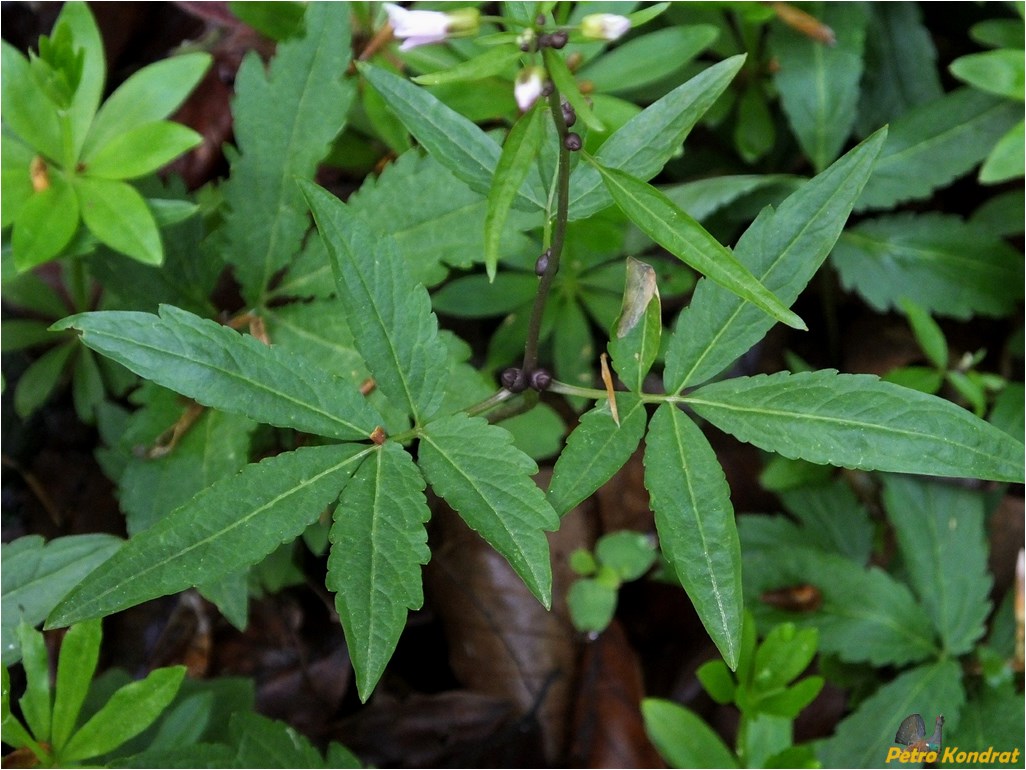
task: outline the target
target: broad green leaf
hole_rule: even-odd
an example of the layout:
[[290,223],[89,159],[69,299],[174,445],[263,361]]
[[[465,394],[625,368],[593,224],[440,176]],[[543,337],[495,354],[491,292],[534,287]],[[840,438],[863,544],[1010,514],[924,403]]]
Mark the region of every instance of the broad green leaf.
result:
[[740,155],[745,162],[751,164],[765,156],[776,144],[776,124],[770,111],[763,85],[759,80],[752,79],[738,100],[736,121],[734,133],[734,141]]
[[167,58],[149,65],[135,73],[119,86],[100,108],[90,128],[82,150],[82,160],[87,163],[93,163],[99,151],[105,150],[113,140],[142,126],[164,119],[176,110],[202,78],[212,61],[211,54],[196,52]]
[[340,299],[357,347],[381,390],[395,405],[420,420],[433,414],[443,398],[444,373],[437,370],[445,358],[445,350],[437,331],[437,320],[430,308],[430,297],[422,285],[414,284],[404,272],[404,261],[389,237],[375,237],[368,226],[343,203],[326,191],[304,180],[302,188],[330,257]]
[[222,189],[228,213],[214,240],[221,257],[234,267],[245,297],[252,305],[261,304],[274,274],[290,263],[298,251],[310,224],[296,179],[312,179],[318,163],[327,155],[332,141],[342,128],[356,90],[355,80],[343,77],[350,55],[349,6],[342,4],[315,4],[308,6],[304,36],[280,43],[268,71],[255,51],[246,56],[236,78],[233,110],[235,139],[240,153],[232,163],[231,176]]
[[722,660],[717,659],[708,661],[700,666],[695,673],[703,687],[713,700],[720,705],[725,705],[733,702],[737,688],[737,684],[730,670]]
[[483,258],[490,281],[494,281],[505,223],[518,190],[532,169],[543,137],[541,121],[549,116],[540,105],[536,105],[514,124],[507,137],[495,170],[492,186],[489,191],[485,221],[484,250]]
[[233,766],[241,767],[292,768],[298,767],[317,768],[325,766],[319,752],[304,735],[282,721],[273,720],[253,712],[240,712],[232,715],[230,725],[230,741],[238,747]]
[[857,211],[875,208],[887,208],[905,200],[926,198],[936,189],[967,173],[986,157],[994,143],[1022,118],[1021,106],[965,87],[911,109],[891,124],[888,137],[873,173],[855,207]]
[[74,730],[82,705],[85,699],[97,665],[102,634],[101,621],[95,620],[75,625],[69,629],[62,640],[57,670],[52,730],[52,743],[55,751],[59,754]]
[[345,632],[348,651],[352,659],[361,700],[367,701],[393,652],[406,623],[408,609],[419,609],[423,602],[421,567],[430,557],[425,526],[430,514],[423,492],[424,480],[409,454],[397,443],[389,441],[370,454],[344,489],[334,513],[326,586],[336,593],[335,604]]
[[781,105],[802,148],[818,173],[837,158],[854,125],[862,67],[862,53],[866,34],[867,8],[861,3],[816,3],[808,4],[802,8],[836,32],[836,43],[828,46],[780,22],[771,26],[770,49],[780,65],[773,78],[780,95]]
[[596,542],[595,555],[602,566],[614,570],[621,580],[628,581],[638,579],[647,572],[656,559],[655,545],[648,536],[640,532],[625,530],[606,534]]
[[411,78],[415,83],[425,86],[454,82],[469,82],[507,73],[520,59],[523,53],[514,45],[497,46],[461,63],[446,69]]
[[1001,49],[962,56],[951,63],[948,68],[954,76],[981,91],[1014,100],[1023,101],[1026,96],[1026,66],[1021,49]]
[[532,274],[509,271],[500,273],[493,282],[481,273],[463,276],[447,283],[431,296],[433,305],[439,313],[469,318],[483,318],[506,314],[530,303],[538,288],[539,278]]
[[1022,384],[1010,383],[996,396],[988,421],[1016,438],[1024,435],[1024,416],[1024,389]]
[[108,702],[73,735],[59,755],[61,763],[79,762],[111,751],[144,730],[155,721],[173,700],[184,678],[186,670],[185,665],[154,670],[142,680],[129,684],[115,692]]
[[859,293],[871,306],[880,311],[896,308],[901,297],[908,298],[932,314],[965,319],[977,314],[999,316],[1010,313],[1023,296],[1023,265],[1021,255],[985,226],[966,222],[955,216],[935,212],[890,215],[864,221],[847,231],[838,239],[832,258],[844,286]]
[[22,664],[26,679],[26,689],[19,702],[24,720],[36,741],[45,743],[50,741],[51,732],[52,694],[50,679],[49,657],[43,635],[23,621],[16,628],[22,652]]
[[[692,128],[725,90],[744,63],[744,56],[735,56],[713,65],[666,95],[637,115],[608,138],[594,157],[605,168],[623,170],[642,180],[652,179],[680,148],[681,144]],[[583,219],[610,205],[612,200],[597,169],[590,164],[579,164],[571,174],[569,196],[569,216],[571,220]]]
[[505,558],[540,602],[549,608],[551,600],[551,571],[548,545],[544,532],[557,529],[559,520],[543,493],[530,477],[538,471],[534,461],[512,446],[511,435],[499,426],[490,425],[481,417],[467,417],[462,412],[425,425],[420,434],[419,465],[432,488],[456,510],[471,528],[476,531]]
[[163,259],[163,248],[158,228],[152,213],[139,192],[129,185],[120,181],[80,176],[74,178],[73,183],[78,199],[82,218],[91,233],[100,241],[111,248],[146,264],[159,265]]
[[894,744],[893,739],[898,728],[909,714],[918,713],[931,725],[937,715],[945,716],[945,736],[956,731],[965,698],[961,667],[956,660],[950,658],[907,671],[878,689],[873,695],[863,701],[853,714],[841,721],[833,735],[817,747],[817,755],[824,767],[874,768],[884,766],[888,748]]
[[847,662],[869,662],[876,666],[906,663],[936,657],[939,653],[929,618],[907,587],[876,567],[865,568],[844,557],[819,550],[802,542],[759,545],[752,542],[746,526],[743,535],[745,558],[745,591],[749,597],[759,596],[768,591],[806,584],[816,587],[822,598],[819,610],[796,613],[772,608],[766,604],[749,602],[761,622],[773,624],[791,622],[800,627],[818,629],[820,651],[835,654]]
[[818,641],[818,631],[814,628],[797,630],[793,624],[785,623],[773,628],[757,649],[753,665],[751,684],[754,689],[765,694],[785,686],[798,677],[809,666],[816,653]]
[[304,28],[304,17],[305,9],[303,5],[270,1],[242,2],[235,0],[229,0],[228,7],[231,13],[246,24],[272,40],[279,42],[301,33]]
[[511,433],[515,446],[534,460],[538,461],[557,456],[563,447],[563,439],[567,432],[567,427],[559,412],[544,402],[538,404],[527,412],[502,421],[502,427]]
[[153,526],[129,540],[125,546],[73,590],[50,615],[49,627],[58,627],[89,618],[107,615],[147,600],[208,583],[259,561],[282,543],[294,539],[332,503],[370,449],[366,446],[345,444],[302,448],[249,465],[236,475],[212,485]]
[[62,597],[66,594],[96,567],[116,551],[122,541],[112,535],[91,534],[60,537],[45,543],[40,536],[26,536],[2,545],[2,600],[0,604],[2,611],[2,661],[5,666],[14,665],[20,658],[20,647],[15,629],[21,619],[31,626],[42,622]]
[[86,173],[95,177],[118,180],[137,178],[156,171],[183,153],[202,143],[202,136],[184,125],[168,121],[160,121],[140,126],[132,130],[118,135],[96,153],[86,167]]
[[640,703],[647,735],[670,767],[685,768],[738,768],[738,761],[716,732],[697,714],[673,702],[654,698],[646,698]]
[[1022,120],[1015,124],[995,145],[982,166],[979,173],[979,181],[984,184],[994,184],[1023,176],[1026,159],[1026,151],[1024,147],[1026,143],[1026,126]]
[[856,128],[860,136],[866,136],[881,126],[895,120],[911,107],[940,97],[943,93],[936,65],[937,53],[929,32],[923,24],[921,6],[913,3],[868,3],[867,8],[869,15],[865,44],[865,67],[861,83]]
[[56,107],[36,84],[30,73],[29,61],[16,49],[5,40],[0,43],[2,58],[0,65],[4,73],[0,93],[0,107],[2,111],[4,124],[26,144],[52,161],[63,161],[61,129]]
[[623,172],[595,164],[615,202],[632,221],[655,241],[687,264],[717,283],[756,305],[774,318],[794,328],[801,329],[807,328],[798,316],[793,313],[723,246],[698,223],[678,208],[658,190],[637,178]]
[[649,264],[627,257],[627,275],[620,314],[611,333],[608,350],[618,375],[631,391],[640,394],[646,376],[658,353],[662,328],[660,300],[655,271]]
[[[736,244],[734,254],[762,284],[786,305],[794,302],[832,248],[871,170],[886,134],[881,131],[852,150],[827,170],[806,183],[782,203],[777,212],[766,208]],[[710,379],[752,348],[772,326],[772,320],[719,285],[703,279],[697,286],[688,307],[678,317],[665,357],[664,384],[668,393],[675,393],[684,388]]]
[[362,359],[357,351],[353,337],[346,323],[343,309],[336,298],[328,300],[316,300],[308,302],[297,302],[266,308],[262,315],[266,320],[268,334],[274,345],[293,350],[302,350],[309,353],[319,361],[322,369],[353,383],[361,383],[368,375]]
[[65,3],[55,26],[65,24],[70,28],[76,47],[81,47],[85,52],[81,77],[68,111],[70,147],[66,148],[74,159],[79,158],[85,139],[99,107],[105,85],[106,73],[106,59],[101,35],[87,3]]
[[956,656],[972,651],[974,643],[984,634],[984,623],[991,609],[989,599],[992,579],[987,570],[987,548],[983,525],[985,509],[983,496],[976,491],[910,478],[889,476],[884,479],[883,501],[896,535],[911,583],[939,633],[947,655]]
[[875,527],[865,507],[848,484],[839,479],[828,483],[801,487],[777,493],[786,510],[801,523],[801,539],[804,544],[811,545],[846,556],[857,564],[864,565],[868,562],[872,547]]
[[1015,767],[1026,751],[1022,727],[1024,720],[1024,700],[1011,682],[998,687],[981,687],[975,698],[971,696],[962,712],[957,729],[953,730],[944,729],[945,743],[949,746],[958,746],[960,751],[979,751],[982,758],[987,748],[994,747],[994,754],[990,761],[965,762],[965,767]]
[[35,194],[30,171],[33,160],[36,156],[32,149],[15,137],[4,125],[0,137],[0,197],[5,202],[0,210],[0,226],[5,229],[13,224],[25,204]]
[[726,480],[713,450],[696,424],[673,404],[662,404],[651,419],[644,458],[646,487],[650,493],[661,550],[674,569],[712,640],[731,670],[738,666],[743,615],[740,547]]
[[1023,444],[949,401],[881,381],[871,375],[839,374],[831,369],[793,375],[787,372],[732,379],[699,388],[683,400],[698,414],[739,439],[784,456],[845,467],[940,476],[957,476],[1023,483]]
[[[425,150],[473,190],[483,195],[488,193],[501,152],[498,144],[472,122],[448,107],[429,92],[386,70],[361,62],[358,67],[361,74],[382,94],[392,109]],[[533,180],[518,196],[518,207],[526,207],[530,210],[545,207],[546,196],[539,180]]]
[[569,69],[563,55],[550,48],[544,48],[543,53],[546,69],[553,84],[560,94],[573,108],[578,118],[583,124],[596,131],[605,131],[605,126],[596,116],[582,94],[574,75]]
[[746,195],[777,186],[788,187],[793,191],[807,181],[803,178],[784,174],[761,174],[759,175],[737,175],[714,177],[660,188],[663,193],[676,205],[697,220],[702,221]]
[[613,617],[617,602],[617,589],[590,578],[576,580],[571,586],[566,597],[567,605],[574,628],[583,633],[599,633],[607,628]]
[[72,186],[54,169],[49,170],[49,188],[31,195],[21,208],[11,236],[11,245],[14,257],[14,263],[18,270],[23,271],[48,261],[59,254],[69,243],[78,228],[80,215],[78,198]]
[[28,367],[21,375],[15,390],[14,399],[15,412],[23,419],[30,415],[51,397],[64,380],[64,374],[77,347],[74,343],[66,342],[45,352]]
[[685,26],[667,27],[632,39],[592,61],[582,69],[579,76],[582,81],[590,81],[594,91],[615,94],[629,93],[659,82],[682,69],[710,45],[718,36],[718,28],[707,24],[692,24]]
[[109,357],[143,377],[189,397],[205,405],[243,415],[256,421],[341,439],[366,439],[382,421],[359,393],[355,384],[323,372],[310,357],[264,344],[249,335],[241,335],[229,328],[165,304],[158,315],[125,311],[112,311],[82,314],[66,318],[52,328],[80,330],[83,343]]

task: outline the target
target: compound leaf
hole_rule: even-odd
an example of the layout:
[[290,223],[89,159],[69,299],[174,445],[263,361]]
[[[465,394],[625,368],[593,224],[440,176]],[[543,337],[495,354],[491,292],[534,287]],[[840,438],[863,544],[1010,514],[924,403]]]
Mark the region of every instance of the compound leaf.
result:
[[327,587],[336,592],[336,607],[346,635],[347,647],[352,658],[361,699],[366,701],[390,659],[405,625],[408,609],[418,609],[423,602],[420,565],[427,563],[430,555],[424,525],[430,515],[423,492],[424,480],[409,454],[396,442],[386,442],[368,457],[344,489],[334,515],[330,536],[332,545],[328,563]]
[[302,448],[249,465],[238,474],[214,484],[150,528],[132,538],[114,556],[78,585],[49,616],[50,627],[64,626],[80,620],[108,615],[147,600],[209,583],[259,561],[281,544],[296,537],[332,503],[370,449],[362,445],[345,444]]
[[541,490],[530,477],[538,469],[533,460],[512,445],[512,436],[499,426],[490,425],[482,418],[459,413],[430,423],[422,429],[419,456],[420,466],[431,487],[458,512],[470,527],[476,531],[506,559],[535,596],[548,608],[551,600],[551,570],[548,544],[544,532],[557,529],[559,519]]
[[911,583],[940,636],[947,654],[957,656],[970,651],[975,641],[983,635],[984,623],[990,612],[989,596],[991,581],[987,568],[987,550],[984,532],[984,500],[981,494],[972,490],[905,477],[885,477],[883,500],[898,541]]
[[[806,183],[784,201],[776,212],[767,207],[737,242],[734,254],[762,284],[786,305],[793,303],[824,260],[840,234],[854,201],[868,178],[886,135],[883,130],[864,141],[825,171]],[[689,305],[681,312],[667,347],[664,383],[668,393],[675,393],[687,386],[700,383],[716,375],[753,347],[773,325],[772,320],[728,290],[708,280],[700,280]]]
[[578,425],[568,437],[565,447],[556,462],[547,495],[550,502],[557,513],[562,515],[589,496],[613,476],[630,458],[644,433],[646,422],[646,411],[643,402],[634,394],[618,392],[616,398],[620,422],[619,426],[613,420],[608,401],[604,400],[582,416]]
[[698,414],[739,439],[790,458],[844,467],[943,476],[953,476],[1023,482],[1024,444],[947,400],[878,380],[875,376],[838,374],[834,369],[794,374],[786,372],[733,379],[699,388],[685,399]]
[[80,329],[83,343],[118,362],[143,377],[189,397],[204,405],[244,415],[256,421],[341,439],[365,439],[382,421],[352,383],[325,373],[309,357],[264,344],[251,336],[242,336],[227,327],[169,305],[161,305],[159,315],[126,311],[111,311],[80,314],[61,320],[53,329]]
[[714,452],[697,425],[673,404],[662,404],[650,422],[644,458],[645,485],[649,492],[662,552],[673,567],[711,638],[729,667],[734,670],[738,665],[743,614],[740,546],[726,479]]
[[419,419],[429,416],[437,409],[443,396],[444,377],[448,369],[445,347],[438,335],[437,320],[431,310],[430,297],[422,285],[413,283],[405,271],[405,265],[391,238],[375,236],[368,226],[342,202],[320,187],[303,180],[302,187],[331,260],[340,300],[356,345],[381,390],[398,407]]

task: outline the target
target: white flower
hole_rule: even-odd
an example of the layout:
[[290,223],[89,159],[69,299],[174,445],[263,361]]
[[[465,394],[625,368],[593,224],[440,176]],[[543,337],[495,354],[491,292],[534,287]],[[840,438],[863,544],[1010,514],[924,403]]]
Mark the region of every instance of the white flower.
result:
[[514,96],[520,111],[525,112],[529,109],[542,93],[544,82],[545,69],[536,66],[523,69],[517,76],[514,87]]
[[617,40],[629,31],[631,24],[630,19],[621,15],[605,13],[587,15],[582,18],[580,28],[583,36],[590,39],[612,41]]
[[470,35],[477,32],[479,20],[479,11],[474,8],[459,9],[450,13],[435,11],[409,10],[391,3],[385,3],[384,6],[395,36],[403,40],[400,50],[408,50],[417,46],[440,42],[449,37]]

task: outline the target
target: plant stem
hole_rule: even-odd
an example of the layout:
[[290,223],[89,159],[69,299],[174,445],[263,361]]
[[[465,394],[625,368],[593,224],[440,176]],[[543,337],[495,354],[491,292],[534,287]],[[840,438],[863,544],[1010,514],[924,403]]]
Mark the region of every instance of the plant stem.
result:
[[537,366],[539,341],[542,320],[549,292],[558,269],[561,254],[564,243],[568,217],[568,199],[570,163],[570,152],[566,147],[564,141],[568,132],[561,106],[559,91],[554,88],[548,97],[551,113],[557,129],[559,144],[557,172],[557,206],[554,231],[547,266],[541,278],[532,309],[522,366],[522,371],[528,376]]
[[[597,401],[609,398],[606,389],[586,388],[569,384],[553,379],[547,390],[554,393],[571,396],[576,396]],[[666,403],[688,403],[688,396],[674,395],[651,393],[636,394],[642,402],[655,404]]]

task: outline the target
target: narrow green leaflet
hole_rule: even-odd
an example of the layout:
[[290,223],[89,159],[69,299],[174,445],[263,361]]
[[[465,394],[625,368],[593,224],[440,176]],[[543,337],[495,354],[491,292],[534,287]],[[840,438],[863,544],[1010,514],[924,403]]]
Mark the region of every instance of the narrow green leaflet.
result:
[[22,664],[26,679],[26,689],[19,702],[24,720],[36,741],[49,742],[51,733],[52,697],[48,651],[42,634],[23,622],[18,625],[16,630],[22,649]]
[[73,185],[77,194],[82,218],[89,231],[100,241],[115,250],[146,264],[159,265],[163,259],[163,248],[158,227],[153,215],[142,196],[136,189],[124,182],[106,179],[78,176],[73,178]]
[[120,538],[104,534],[62,536],[45,543],[42,537],[33,535],[22,537],[0,546],[2,588],[0,640],[3,666],[13,666],[21,655],[16,628],[21,619],[31,626],[42,622],[64,595],[79,583],[94,569],[109,558],[123,542]]
[[102,633],[99,619],[75,625],[69,629],[62,640],[57,670],[52,726],[52,744],[58,754],[72,734],[95,671],[98,660]]
[[646,411],[644,405],[635,394],[617,392],[616,397],[620,422],[618,427],[613,420],[608,401],[604,400],[582,416],[578,425],[569,436],[565,447],[556,462],[547,495],[550,503],[558,514],[562,515],[588,497],[613,476],[625,464],[637,447],[646,427]]
[[537,104],[520,118],[509,132],[496,167],[492,185],[489,191],[485,221],[484,260],[489,279],[494,281],[506,221],[517,192],[533,167],[543,137],[542,120],[548,116],[542,106]]
[[807,328],[798,316],[792,312],[770,291],[763,286],[755,276],[697,222],[678,208],[656,188],[627,173],[596,164],[607,189],[620,209],[646,234],[680,259],[712,280],[756,305],[774,318],[794,328],[803,329]]
[[984,497],[977,491],[905,477],[885,477],[883,502],[894,528],[911,583],[939,633],[947,654],[957,656],[971,651],[975,641],[982,636],[991,607],[988,599],[992,581],[987,569],[987,546],[984,531]]
[[649,492],[662,552],[673,567],[711,638],[730,668],[735,669],[738,665],[743,614],[740,547],[726,480],[713,450],[696,424],[673,404],[660,405],[651,421],[644,455],[645,485]]
[[850,662],[868,662],[878,666],[893,664],[898,665],[934,657],[940,653],[929,617],[906,586],[877,567],[866,568],[845,557],[804,545],[809,541],[759,547],[749,539],[750,529],[747,521],[744,534],[745,566],[744,588],[748,597],[757,597],[768,591],[806,584],[814,585],[821,593],[823,605],[815,612],[797,613],[774,609],[762,603],[749,602],[754,613],[769,626],[788,621],[802,627],[817,628],[820,634],[820,649]]
[[909,110],[891,125],[888,139],[873,173],[856,205],[857,211],[875,208],[886,208],[903,201],[928,197],[936,188],[943,186],[971,170],[986,157],[995,143],[1022,118],[1022,106],[966,87]]
[[50,187],[30,196],[22,207],[11,235],[11,244],[15,266],[20,271],[27,270],[56,256],[66,247],[78,228],[80,211],[79,200],[72,186],[60,174],[52,173],[50,177]]
[[[744,63],[745,56],[735,56],[713,65],[666,95],[634,117],[609,137],[596,154],[596,159],[604,168],[624,170],[643,180],[653,178],[680,147],[692,128],[725,90]],[[612,200],[597,169],[590,164],[579,164],[571,174],[569,196],[569,216],[571,220],[583,219],[610,205]]]
[[[793,303],[824,260],[840,234],[854,201],[868,178],[886,135],[883,130],[864,141],[825,171],[806,183],[783,202],[777,211],[765,209],[743,235],[734,249],[734,256],[748,267],[759,281],[786,305]],[[679,316],[667,348],[664,381],[666,392],[672,393],[710,379],[752,348],[772,326],[772,320],[722,287],[703,279],[698,283],[688,307]]]
[[1010,313],[1023,296],[1023,256],[985,225],[967,222],[956,216],[933,212],[890,215],[863,221],[840,236],[831,257],[845,288],[858,292],[871,306],[880,311],[896,308],[901,298],[910,299],[927,311],[943,316],[967,319],[974,315],[1002,316]]
[[108,615],[147,600],[212,582],[261,560],[282,543],[297,537],[337,496],[370,449],[363,445],[345,444],[302,448],[249,465],[238,474],[215,484],[133,539],[79,585],[58,606],[49,617],[49,627],[64,626],[85,619]]
[[773,77],[780,95],[781,105],[802,148],[818,173],[836,159],[852,128],[856,114],[868,9],[861,3],[830,3],[814,2],[802,7],[836,32],[836,44],[828,46],[780,22],[771,26],[770,47],[780,66]]
[[887,749],[894,744],[894,736],[901,723],[909,714],[920,713],[929,726],[939,714],[945,717],[945,737],[956,731],[965,698],[962,682],[962,671],[958,661],[949,659],[918,667],[904,673],[882,687],[860,704],[856,711],[839,724],[835,734],[817,747],[817,755],[824,767],[874,768],[884,766]]
[[513,446],[511,435],[499,426],[490,425],[482,418],[459,413],[430,423],[422,429],[419,453],[420,466],[431,487],[456,510],[471,528],[476,531],[505,558],[540,602],[549,608],[551,600],[551,572],[548,543],[544,532],[556,530],[560,520],[531,476],[538,471],[535,462]]
[[[491,187],[494,173],[501,153],[498,144],[472,122],[444,104],[429,92],[392,73],[365,63],[359,63],[358,70],[382,95],[406,127],[432,156],[475,191],[487,195]],[[518,206],[530,209],[545,208],[546,195],[539,180],[532,179],[527,187],[517,195]]]
[[869,16],[865,44],[865,67],[861,84],[856,128],[860,136],[868,135],[879,127],[895,120],[911,107],[940,97],[943,93],[936,65],[937,53],[930,35],[922,22],[922,11],[917,3],[868,3]]
[[98,152],[87,167],[90,176],[118,180],[138,178],[156,171],[175,158],[202,143],[202,136],[186,126],[170,121],[156,121],[119,135]]
[[563,56],[550,48],[544,48],[543,54],[547,72],[557,90],[568,101],[583,124],[596,131],[604,131],[606,126],[597,118],[581,92],[576,79],[569,69]]
[[367,700],[390,659],[406,623],[407,609],[418,609],[422,604],[421,567],[430,557],[424,525],[430,515],[423,492],[424,480],[409,454],[396,442],[386,442],[366,459],[344,490],[335,511],[330,535],[331,545],[326,586],[336,592],[336,607],[344,629],[361,699]]
[[130,77],[116,89],[100,108],[91,124],[82,149],[82,160],[87,163],[93,161],[96,152],[106,147],[115,137],[144,125],[159,121],[175,112],[202,77],[211,64],[212,58],[208,53],[194,52],[167,58],[147,66]]
[[36,84],[31,74],[27,58],[5,40],[0,42],[0,65],[5,73],[0,90],[0,108],[3,114],[3,121],[21,140],[52,160],[62,159],[62,148],[61,127],[56,108]]
[[343,126],[356,89],[354,80],[342,78],[350,57],[349,6],[329,3],[309,5],[306,10],[305,36],[280,43],[268,71],[255,51],[245,58],[235,82],[234,133],[240,154],[232,164],[230,180],[222,187],[228,210],[223,227],[214,235],[220,256],[234,267],[248,303],[261,304],[271,278],[295,256],[309,225],[296,179],[312,179],[318,162],[327,154],[331,143]]
[[81,331],[83,343],[120,363],[141,376],[212,407],[244,415],[256,421],[341,439],[364,439],[382,422],[357,389],[355,384],[323,372],[311,358],[264,344],[251,336],[239,334],[229,328],[166,304],[161,307],[159,316],[147,313],[112,311],[81,314],[64,319],[52,328],[59,330],[73,328]]
[[732,379],[700,388],[684,399],[698,414],[739,439],[788,457],[844,467],[928,475],[968,477],[1023,483],[1024,444],[949,401],[878,380],[875,376],[840,374],[832,370],[793,374],[787,372]]
[[977,89],[989,93],[1011,99],[1023,101],[1026,84],[1026,75],[1021,48],[1017,49],[1000,49],[962,56],[952,62],[949,68],[953,75]]
[[469,82],[507,73],[520,59],[523,54],[516,45],[502,45],[487,50],[483,53],[454,66],[441,70],[412,78],[413,82],[426,86],[455,82]]
[[446,359],[445,348],[438,335],[437,320],[431,310],[430,297],[422,285],[414,284],[404,272],[405,265],[392,240],[387,237],[376,237],[367,225],[339,200],[320,187],[304,181],[301,185],[331,260],[341,303],[356,345],[381,390],[394,404],[419,420],[432,414],[438,407],[443,396],[444,376],[439,376],[438,365]]
[[1026,165],[1026,123],[1021,120],[999,139],[989,154],[980,170],[978,178],[982,184],[994,184],[1023,176]]
[[70,144],[71,155],[78,159],[88,131],[99,107],[105,84],[106,70],[103,42],[99,29],[87,4],[83,3],[68,3],[63,6],[56,26],[66,24],[71,31],[75,44],[88,53],[83,58],[82,73],[71,103],[66,112],[67,132],[63,135]]
[[113,694],[108,702],[81,727],[71,738],[59,756],[62,763],[78,762],[109,752],[149,727],[173,700],[184,678],[186,670],[185,665],[154,670],[142,680],[126,685]]
[[640,703],[646,732],[661,755],[671,767],[688,768],[732,768],[738,766],[737,760],[718,734],[698,715],[675,702],[653,698],[647,698]]
[[649,265],[628,256],[626,281],[621,312],[611,331],[610,341],[607,347],[618,375],[631,391],[640,393],[646,376],[659,351],[662,326],[660,301],[655,270]]

